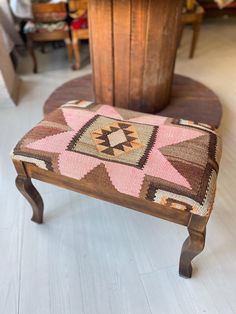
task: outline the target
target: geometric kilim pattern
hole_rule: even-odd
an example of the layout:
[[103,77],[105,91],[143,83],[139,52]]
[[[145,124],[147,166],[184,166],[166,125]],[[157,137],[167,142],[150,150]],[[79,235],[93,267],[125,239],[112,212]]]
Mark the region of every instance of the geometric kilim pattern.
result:
[[99,152],[117,157],[123,154],[128,153],[134,150],[143,146],[140,140],[137,132],[134,125],[126,123],[120,122],[116,122],[109,125],[101,128],[92,132],[92,137],[96,145],[96,147]]
[[112,161],[115,163],[120,163],[139,168],[141,169],[145,164],[147,160],[147,157],[154,142],[158,127],[150,125],[145,125],[133,122],[132,124],[109,117],[98,115],[94,115],[94,117],[87,122],[75,135],[67,147],[67,150],[76,153],[80,153],[107,161]]
[[106,105],[101,105],[85,101],[71,101],[61,107],[45,117],[38,125],[25,135],[13,150],[12,158],[33,164],[42,169],[56,173],[79,181],[88,180],[91,184],[109,187],[114,191],[124,195],[141,199],[176,210],[187,211],[201,216],[208,215],[212,208],[215,194],[216,182],[221,154],[221,141],[214,131],[210,126],[180,119],[176,119],[130,111]]

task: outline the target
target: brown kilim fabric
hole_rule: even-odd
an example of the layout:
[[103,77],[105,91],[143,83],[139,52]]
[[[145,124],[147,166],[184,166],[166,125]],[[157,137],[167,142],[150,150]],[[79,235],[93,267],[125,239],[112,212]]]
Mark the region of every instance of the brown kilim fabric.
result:
[[212,208],[214,200],[217,176],[221,152],[221,142],[213,129],[207,125],[186,121],[134,112],[105,105],[100,105],[85,101],[70,101],[49,115],[27,134],[23,138],[17,145],[13,151],[11,158],[33,164],[42,169],[56,173],[83,182],[87,181],[110,189],[120,194],[147,200],[169,208],[187,211],[204,216],[209,214]]

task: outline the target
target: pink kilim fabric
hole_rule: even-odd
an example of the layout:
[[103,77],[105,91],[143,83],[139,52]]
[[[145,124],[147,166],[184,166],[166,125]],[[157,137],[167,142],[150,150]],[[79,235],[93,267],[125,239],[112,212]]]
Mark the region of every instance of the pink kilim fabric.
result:
[[[85,180],[88,174],[94,179],[94,184],[110,184],[116,191],[133,197],[145,199],[166,206],[192,212],[201,215],[207,215],[212,208],[213,204],[221,147],[219,140],[214,131],[208,126],[183,120],[179,120],[153,115],[144,114],[116,108],[106,105],[99,105],[84,101],[71,101],[49,115],[25,136],[18,144],[14,150],[12,158],[32,163],[41,168],[50,171],[78,180]],[[99,182],[101,176],[96,174],[97,169],[101,170],[100,165],[106,174],[109,182]]]

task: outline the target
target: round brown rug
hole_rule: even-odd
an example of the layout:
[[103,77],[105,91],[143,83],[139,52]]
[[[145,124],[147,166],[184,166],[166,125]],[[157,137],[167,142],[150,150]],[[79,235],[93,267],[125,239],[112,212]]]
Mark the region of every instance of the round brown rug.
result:
[[[218,98],[209,88],[198,82],[187,77],[179,75],[174,75],[173,86],[171,101],[168,106],[157,114],[160,115],[180,119],[180,118],[208,124],[212,126],[219,127],[222,115],[222,106]],[[62,105],[68,101],[77,99],[94,100],[94,95],[92,85],[92,74],[68,81],[55,90],[46,101],[44,107],[44,113],[47,114]]]

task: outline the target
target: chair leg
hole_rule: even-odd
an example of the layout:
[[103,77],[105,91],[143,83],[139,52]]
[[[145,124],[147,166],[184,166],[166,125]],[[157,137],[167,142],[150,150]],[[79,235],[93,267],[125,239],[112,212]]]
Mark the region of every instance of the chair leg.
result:
[[182,248],[179,265],[179,275],[185,278],[191,278],[192,274],[192,265],[191,263],[194,257],[201,253],[204,248],[205,244],[205,241],[206,229],[202,232],[197,231],[189,229],[188,227],[189,236],[185,241]]
[[39,193],[34,186],[31,181],[31,178],[23,176],[24,175],[18,175],[16,179],[16,185],[18,189],[25,198],[27,199],[31,206],[33,211],[33,215],[31,220],[36,223],[41,224],[43,221],[43,210],[44,206],[43,201]]
[[38,69],[36,57],[33,46],[33,41],[28,35],[27,40],[27,47],[28,51],[32,58],[33,62],[33,73],[37,73],[38,71]]
[[73,66],[73,70],[79,70],[80,68],[80,58],[79,43],[79,39],[77,35],[76,31],[72,31],[72,39],[73,49],[75,60],[75,62]]
[[41,53],[44,54],[46,53],[45,47],[45,43],[43,42],[41,42]]
[[199,36],[200,31],[201,23],[197,22],[199,23],[194,23],[192,26],[193,30],[193,34],[191,46],[189,57],[191,60],[194,57],[195,51],[197,44]]
[[69,63],[70,62],[72,62],[73,54],[73,50],[71,40],[69,36],[66,38],[65,37],[65,41],[64,39],[67,48],[68,54]]
[[178,41],[178,49],[180,46],[183,35],[184,28],[184,24],[181,24],[180,29],[179,27]]

